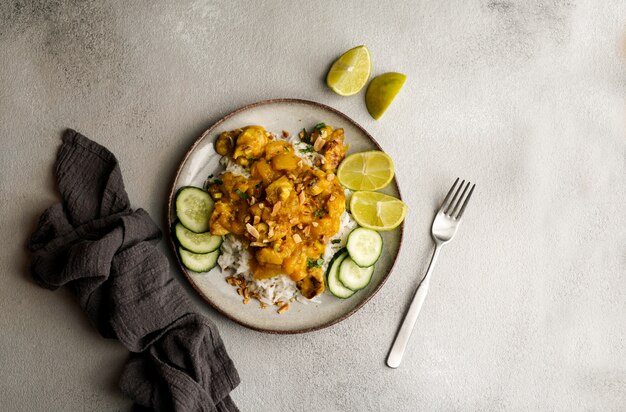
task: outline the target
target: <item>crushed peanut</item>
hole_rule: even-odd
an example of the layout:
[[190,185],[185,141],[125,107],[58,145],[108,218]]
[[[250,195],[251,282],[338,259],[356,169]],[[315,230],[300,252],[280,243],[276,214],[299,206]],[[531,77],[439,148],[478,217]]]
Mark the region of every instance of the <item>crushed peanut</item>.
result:
[[272,210],[271,215],[274,216],[277,214],[280,209],[282,205],[281,201],[279,201],[275,203]]
[[257,229],[249,223],[246,223],[246,229],[249,234],[255,238],[259,239],[258,238],[260,235]]
[[294,234],[292,237],[295,243],[297,244],[302,242],[302,241],[301,237],[297,234]]
[[281,314],[288,310],[289,309],[289,305],[290,304],[286,303],[281,306],[280,307],[277,311],[277,313]]
[[318,152],[322,149],[326,142],[326,140],[320,136],[315,141],[313,146],[314,150]]

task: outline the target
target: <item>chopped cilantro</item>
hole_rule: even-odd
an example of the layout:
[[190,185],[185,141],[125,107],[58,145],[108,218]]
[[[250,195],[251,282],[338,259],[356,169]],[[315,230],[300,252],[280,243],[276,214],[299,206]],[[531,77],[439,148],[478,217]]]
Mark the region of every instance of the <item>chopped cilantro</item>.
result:
[[306,147],[299,149],[298,149],[300,153],[309,153],[313,151],[313,146],[309,144],[306,144]]
[[314,211],[314,216],[318,218],[320,218],[324,216],[326,210],[320,209]]
[[241,199],[245,199],[244,200],[249,198],[249,195],[246,193],[241,191],[241,190],[237,188],[236,187],[235,192]]
[[341,239],[334,239],[331,241],[333,244],[337,244],[341,242]]
[[320,123],[316,124],[314,128],[319,131],[321,129],[327,126],[326,125],[326,124],[322,122],[323,123]]
[[317,259],[307,258],[307,268],[318,268],[323,266],[324,261],[321,257]]

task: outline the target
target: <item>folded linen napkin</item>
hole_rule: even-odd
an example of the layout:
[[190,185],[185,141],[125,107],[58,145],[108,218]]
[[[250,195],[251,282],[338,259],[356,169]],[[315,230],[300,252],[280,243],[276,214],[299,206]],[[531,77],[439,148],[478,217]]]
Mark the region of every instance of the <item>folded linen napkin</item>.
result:
[[32,254],[31,273],[36,282],[43,287],[51,289],[66,285],[73,293],[103,337],[116,338],[132,353],[124,368],[120,382],[121,390],[139,405],[158,411],[238,411],[229,394],[239,383],[239,377],[214,324],[208,319],[194,312],[184,290],[171,276],[166,258],[155,246],[161,236],[160,230],[143,209],[131,210],[118,163],[112,152],[72,130],[65,132],[55,165],[57,182],[64,203],[54,205],[44,212],[29,243]]

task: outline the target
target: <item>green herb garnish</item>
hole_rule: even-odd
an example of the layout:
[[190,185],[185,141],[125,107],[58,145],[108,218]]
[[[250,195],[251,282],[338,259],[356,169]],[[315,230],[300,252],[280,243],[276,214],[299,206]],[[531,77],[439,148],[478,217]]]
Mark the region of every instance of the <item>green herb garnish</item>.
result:
[[322,209],[319,209],[314,211],[314,216],[318,218],[319,218],[323,217],[326,212]]
[[317,124],[316,124],[314,128],[319,132],[320,130],[321,129],[326,127],[326,124],[324,123],[319,123]]
[[307,143],[305,148],[298,149],[300,153],[309,153],[313,151],[313,146]]
[[237,188],[234,191],[241,199],[245,200],[249,198],[249,195],[246,193],[241,191],[241,190]]
[[311,268],[322,267],[324,261],[321,257],[317,259],[307,258],[307,268]]
[[341,241],[341,239],[333,239],[331,242],[331,243],[336,244],[340,243]]

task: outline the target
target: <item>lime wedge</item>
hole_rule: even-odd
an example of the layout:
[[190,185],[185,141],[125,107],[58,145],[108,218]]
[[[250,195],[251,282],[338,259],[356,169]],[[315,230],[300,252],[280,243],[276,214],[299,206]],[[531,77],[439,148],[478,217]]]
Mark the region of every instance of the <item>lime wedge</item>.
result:
[[394,174],[394,165],[392,159],[385,153],[381,151],[367,151],[350,155],[343,160],[338,169],[337,174],[340,183],[345,187],[352,190],[368,190],[372,191],[381,189],[388,185],[393,178]]
[[363,191],[358,191],[353,193],[350,202],[350,210],[354,219],[360,226],[379,231],[384,231],[393,229],[400,225],[404,219],[408,208],[406,204],[400,200],[391,196],[379,192]]
[[367,89],[365,99],[367,109],[371,116],[377,120],[382,116],[396,96],[402,87],[406,79],[406,75],[394,72],[388,72],[374,78],[370,83]]
[[371,70],[371,58],[367,46],[361,45],[347,51],[336,60],[331,67],[327,75],[326,82],[329,88],[341,96],[350,96],[359,92],[365,85],[369,79]]

